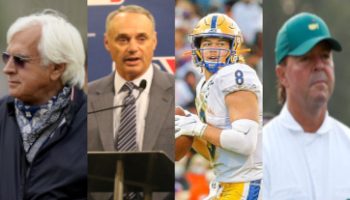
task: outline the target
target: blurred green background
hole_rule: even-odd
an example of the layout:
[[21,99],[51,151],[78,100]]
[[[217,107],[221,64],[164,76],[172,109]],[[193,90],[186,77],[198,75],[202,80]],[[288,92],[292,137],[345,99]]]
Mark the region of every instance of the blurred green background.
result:
[[332,35],[334,37],[340,42],[343,48],[343,52],[334,52],[335,72],[336,81],[335,90],[330,102],[329,103],[329,111],[330,115],[338,119],[347,125],[350,126],[350,47],[350,12],[348,11],[350,7],[350,1],[346,0],[334,0],[330,1],[324,0],[315,1],[311,0],[270,0],[263,3],[263,28],[264,34],[263,39],[264,45],[263,64],[264,110],[264,115],[269,113],[278,114],[282,106],[277,104],[276,87],[275,65],[274,56],[274,48],[276,35],[279,29],[286,20],[295,14],[301,12],[310,12],[319,15],[328,25]]
[[[84,42],[85,50],[86,52],[87,40],[87,0],[22,0],[0,0],[0,11],[1,15],[0,20],[0,51],[2,52],[6,50],[6,34],[9,27],[17,18],[41,11],[47,8],[54,9],[58,11],[67,17],[68,21],[74,25],[80,32]],[[7,94],[7,80],[2,71],[4,65],[1,59],[0,64],[1,73],[0,71],[0,98],[6,94]]]

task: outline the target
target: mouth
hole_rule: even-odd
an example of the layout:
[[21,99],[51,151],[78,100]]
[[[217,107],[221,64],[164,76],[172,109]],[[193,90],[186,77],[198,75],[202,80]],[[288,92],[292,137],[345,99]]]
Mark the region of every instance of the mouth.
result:
[[321,83],[327,84],[327,81],[325,80],[318,80],[314,81],[310,84],[312,85],[319,84],[323,84]]
[[322,84],[326,84],[327,86],[328,81],[328,79],[327,75],[323,72],[322,71],[314,73],[311,77],[310,83],[311,85]]
[[14,86],[20,84],[20,82],[19,81],[15,81],[9,80],[8,83],[9,86]]
[[205,59],[208,61],[218,61],[219,59],[219,57],[217,56],[210,56]]
[[126,57],[128,58],[124,58],[123,60],[126,65],[133,66],[139,64],[140,61],[141,63],[141,58],[139,57]]

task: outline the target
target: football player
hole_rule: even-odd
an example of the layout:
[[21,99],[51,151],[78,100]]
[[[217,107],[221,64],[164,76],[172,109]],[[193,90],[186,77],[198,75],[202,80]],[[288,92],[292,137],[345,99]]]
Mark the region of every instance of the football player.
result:
[[203,77],[197,86],[196,108],[199,115],[189,114],[183,116],[175,115],[175,124],[176,138],[183,135],[192,136],[196,139],[192,147],[209,160],[212,164],[216,178],[210,183],[211,190],[207,199],[224,200],[233,200],[237,199],[254,200],[259,198],[260,186],[262,175],[261,149],[262,95],[262,86],[254,69],[245,64],[240,55],[243,40],[240,29],[234,21],[224,14],[214,13],[206,16],[200,20],[191,35],[192,47],[192,53],[194,64],[202,69]]

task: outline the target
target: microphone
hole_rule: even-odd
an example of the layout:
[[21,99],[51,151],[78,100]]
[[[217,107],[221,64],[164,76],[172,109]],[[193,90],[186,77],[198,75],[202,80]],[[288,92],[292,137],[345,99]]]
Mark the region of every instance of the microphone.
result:
[[147,81],[144,79],[142,79],[140,83],[138,88],[140,92],[140,93],[145,89],[147,85]]
[[[123,107],[127,106],[133,102],[128,102],[130,103],[118,105],[114,106],[101,109],[92,111],[90,112],[87,113],[90,114],[91,114],[104,111],[117,108]],[[142,79],[139,85],[140,86],[137,86],[138,91],[139,89],[139,93],[135,99],[135,103],[137,101],[141,94],[145,89],[147,85],[147,81],[144,79]]]

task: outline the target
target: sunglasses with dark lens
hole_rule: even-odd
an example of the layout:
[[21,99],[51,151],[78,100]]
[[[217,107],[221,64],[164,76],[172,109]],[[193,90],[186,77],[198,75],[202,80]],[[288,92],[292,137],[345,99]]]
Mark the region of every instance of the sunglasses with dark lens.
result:
[[5,65],[6,64],[7,64],[11,57],[13,57],[14,64],[19,67],[23,68],[26,63],[32,60],[37,59],[35,58],[24,57],[16,55],[11,55],[7,52],[3,52],[2,55],[2,59]]

